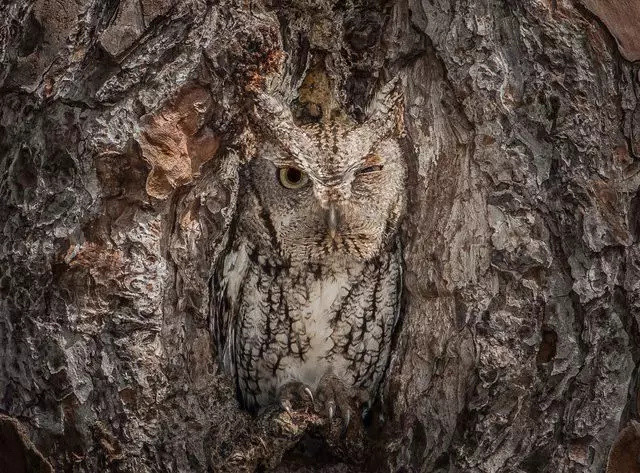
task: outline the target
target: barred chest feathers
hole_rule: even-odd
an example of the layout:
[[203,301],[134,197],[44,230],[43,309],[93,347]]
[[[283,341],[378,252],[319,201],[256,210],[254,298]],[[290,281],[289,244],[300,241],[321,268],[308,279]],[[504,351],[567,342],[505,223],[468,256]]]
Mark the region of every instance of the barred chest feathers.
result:
[[234,375],[240,397],[246,408],[253,409],[275,402],[279,388],[291,381],[297,381],[309,386],[314,392],[324,374],[332,373],[346,384],[363,390],[372,399],[386,365],[391,337],[398,316],[401,269],[398,252],[383,255],[385,261],[363,263],[342,272],[324,271],[294,271],[269,266],[257,255],[250,255],[246,244],[241,244],[225,258],[222,282],[230,311],[237,314],[236,323],[230,324],[224,355],[225,369]]

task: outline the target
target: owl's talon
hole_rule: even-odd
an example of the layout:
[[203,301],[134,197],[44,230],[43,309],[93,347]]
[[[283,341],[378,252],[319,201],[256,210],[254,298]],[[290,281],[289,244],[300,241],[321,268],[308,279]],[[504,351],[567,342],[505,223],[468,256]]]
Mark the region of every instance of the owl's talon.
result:
[[309,387],[305,386],[304,388],[304,392],[309,396],[312,406],[314,402],[314,398],[312,393]]
[[344,425],[343,430],[343,436],[345,435],[349,425],[351,417],[351,410],[348,408],[346,408],[346,412],[344,414],[343,421]]
[[290,401],[285,399],[286,400],[281,400],[280,404],[283,410],[287,412],[290,417],[292,418],[292,409]]
[[306,384],[296,381],[292,381],[280,387],[277,394],[277,398],[281,406],[291,414],[294,411],[307,411],[310,406],[313,406],[313,397],[309,388]]
[[317,412],[323,412],[325,416],[325,434],[338,443],[349,442],[361,434],[363,427],[358,414],[363,407],[363,403],[367,400],[366,392],[358,388],[350,386],[341,379],[332,373],[327,373],[321,379],[315,394],[317,401]]

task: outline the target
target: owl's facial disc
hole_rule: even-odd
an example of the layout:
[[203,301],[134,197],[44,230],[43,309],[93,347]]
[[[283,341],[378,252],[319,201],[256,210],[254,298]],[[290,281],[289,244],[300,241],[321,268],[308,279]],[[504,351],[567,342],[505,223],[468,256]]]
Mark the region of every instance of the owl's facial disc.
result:
[[275,249],[284,259],[296,264],[308,262],[334,265],[339,262],[367,261],[379,254],[394,237],[405,202],[405,166],[398,143],[392,138],[371,146],[367,151],[361,151],[361,141],[354,139],[344,145],[338,144],[336,150],[332,147],[321,147],[293,158],[291,154],[267,143],[257,157],[247,163],[252,192],[255,196],[253,217],[248,217],[253,229],[248,232],[256,242]]

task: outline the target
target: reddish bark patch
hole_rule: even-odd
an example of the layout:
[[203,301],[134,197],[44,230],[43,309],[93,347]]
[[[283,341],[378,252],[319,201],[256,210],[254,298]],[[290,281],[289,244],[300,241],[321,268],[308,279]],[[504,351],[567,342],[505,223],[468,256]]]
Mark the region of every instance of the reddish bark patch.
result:
[[[121,251],[103,247],[95,243],[87,242],[74,255],[70,254],[66,258],[69,262],[69,267],[82,266],[90,268],[98,275],[109,275],[118,274],[123,271],[123,256]],[[71,249],[68,251],[75,251]]]
[[617,42],[620,52],[627,60],[632,61],[640,60],[640,36],[638,33],[638,25],[640,25],[640,3],[636,0],[582,0],[582,3],[604,23]]
[[640,473],[640,464],[637,462],[640,454],[640,423],[635,421],[631,421],[628,426],[619,433],[618,437],[612,446],[609,455],[606,473]]
[[166,199],[174,189],[191,182],[199,174],[200,166],[214,156],[220,144],[220,139],[205,123],[212,105],[212,97],[203,87],[192,86],[181,90],[176,97],[155,113],[143,117],[141,134],[137,137],[143,159],[152,167],[146,182],[146,191],[150,196],[160,199]]

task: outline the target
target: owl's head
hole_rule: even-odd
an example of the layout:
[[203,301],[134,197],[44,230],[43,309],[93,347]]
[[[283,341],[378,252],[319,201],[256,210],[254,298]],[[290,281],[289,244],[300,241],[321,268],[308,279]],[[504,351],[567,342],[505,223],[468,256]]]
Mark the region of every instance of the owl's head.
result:
[[387,86],[378,96],[370,108],[369,118],[360,124],[341,116],[310,125],[296,126],[288,109],[271,97],[264,95],[259,98],[257,113],[261,125],[261,142],[254,157],[247,165],[245,177],[251,185],[250,197],[257,225],[254,230],[269,234],[269,240],[283,258],[293,262],[332,263],[336,261],[367,261],[384,249],[394,239],[405,205],[405,188],[406,166],[399,140],[403,127],[401,98],[396,86]]

